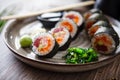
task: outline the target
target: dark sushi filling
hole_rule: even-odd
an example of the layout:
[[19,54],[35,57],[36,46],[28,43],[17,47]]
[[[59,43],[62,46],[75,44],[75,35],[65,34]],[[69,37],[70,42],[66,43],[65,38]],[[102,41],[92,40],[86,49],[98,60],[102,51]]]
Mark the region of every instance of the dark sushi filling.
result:
[[107,54],[108,54],[112,53],[115,49],[115,43],[112,37],[108,34],[104,33],[100,33],[100,34],[95,35],[92,40],[92,45],[95,50],[100,53]]
[[99,41],[97,45],[96,44],[96,49],[99,51],[105,51],[103,52],[108,51],[107,46],[106,46],[102,43],[103,44],[99,44]]
[[90,20],[92,21],[88,21],[84,24],[86,24],[85,27],[86,31],[88,31],[92,26],[95,22],[94,20]]

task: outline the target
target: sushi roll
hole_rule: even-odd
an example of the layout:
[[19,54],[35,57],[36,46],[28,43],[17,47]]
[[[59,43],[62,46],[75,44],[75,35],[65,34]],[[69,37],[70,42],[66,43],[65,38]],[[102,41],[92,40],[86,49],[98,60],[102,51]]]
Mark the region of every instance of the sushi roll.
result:
[[97,22],[93,25],[92,25],[91,29],[90,27],[88,31],[88,35],[91,39],[92,38],[96,31],[101,27],[105,27],[112,28],[112,27],[108,22],[100,20],[100,21]]
[[102,27],[100,28],[99,28],[91,40],[92,47],[99,53],[107,55],[109,54],[113,54],[116,50],[118,45],[119,45],[119,39],[118,35],[113,29],[113,28]]
[[93,13],[95,14],[91,15],[85,23],[85,30],[88,31],[89,29],[90,28],[91,28],[93,24],[94,24],[99,20],[101,20],[109,22],[107,18],[103,15],[98,13]]
[[65,27],[65,28],[69,30],[67,31],[69,31],[72,38],[74,38],[76,35],[78,30],[77,26],[72,20],[65,18],[66,19],[61,19],[56,25],[55,27]]
[[80,12],[74,11],[68,11],[70,12],[66,12],[63,16],[63,18],[68,18],[74,21],[78,27],[82,29],[81,27],[83,26],[81,26],[83,22],[83,18]]
[[34,40],[32,46],[33,44],[33,48],[32,49],[34,53],[41,57],[45,57],[49,58],[54,56],[56,54],[59,47],[59,46],[53,36],[49,33],[40,33],[39,36],[38,34]]
[[66,28],[62,27],[56,27],[54,28],[50,31],[50,32],[56,40],[59,45],[60,49],[59,47],[60,50],[64,50],[68,48],[71,41],[71,37],[69,32]]
[[87,20],[91,15],[95,13],[99,13],[102,14],[102,11],[98,9],[94,8],[95,9],[92,9],[88,11],[83,15],[85,20]]

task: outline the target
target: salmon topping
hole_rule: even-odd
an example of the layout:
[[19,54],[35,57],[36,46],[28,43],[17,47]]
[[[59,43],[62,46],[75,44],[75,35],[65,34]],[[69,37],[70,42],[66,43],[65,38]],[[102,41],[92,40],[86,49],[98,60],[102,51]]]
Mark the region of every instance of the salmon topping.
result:
[[48,51],[52,44],[51,41],[52,43],[51,39],[46,36],[47,37],[41,37],[35,40],[34,44],[33,45],[37,47],[38,51],[41,53],[46,53],[44,52]]
[[49,50],[49,49],[52,44],[51,43],[51,39],[49,38],[45,39],[44,38],[41,42],[40,40],[41,43],[38,48],[39,53],[40,52],[44,52],[43,53]]
[[71,24],[69,22],[65,21],[61,23],[61,27],[62,26],[68,29],[69,32],[73,32],[73,28]]
[[67,15],[66,18],[72,19],[77,25],[79,22],[79,17],[73,14],[69,15]]
[[98,30],[99,26],[94,26],[96,27],[91,27],[88,32],[91,37],[94,35],[97,30]]
[[[63,41],[65,36],[65,34],[66,34],[65,31],[62,31],[62,30],[60,31],[59,29],[61,28],[58,28],[58,30],[56,29],[54,30],[53,35],[54,36],[58,44],[61,44]],[[56,30],[59,32],[56,32]],[[62,28],[63,29],[63,28]],[[59,30],[59,31],[58,31]]]

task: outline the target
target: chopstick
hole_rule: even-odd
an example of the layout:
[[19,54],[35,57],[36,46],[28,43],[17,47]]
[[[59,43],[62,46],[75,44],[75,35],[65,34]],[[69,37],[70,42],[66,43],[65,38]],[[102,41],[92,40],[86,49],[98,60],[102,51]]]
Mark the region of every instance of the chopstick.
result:
[[65,10],[73,9],[74,8],[87,6],[92,5],[96,2],[94,1],[86,1],[82,2],[73,4],[60,7],[58,7],[50,9],[42,10],[37,12],[33,12],[21,15],[17,15],[5,16],[1,17],[0,20],[4,20],[17,19],[21,19],[30,17],[37,16],[44,13],[53,12]]

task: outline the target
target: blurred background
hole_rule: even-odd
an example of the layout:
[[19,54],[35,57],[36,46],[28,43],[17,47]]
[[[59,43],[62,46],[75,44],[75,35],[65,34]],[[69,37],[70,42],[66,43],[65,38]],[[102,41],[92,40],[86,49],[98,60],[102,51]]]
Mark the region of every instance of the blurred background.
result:
[[120,5],[120,0],[96,0],[96,2],[94,6],[96,8],[97,8],[101,9],[104,13],[105,14],[110,16],[120,21],[120,9],[119,11]]
[[[15,15],[15,14],[19,15],[31,12],[33,12],[42,10],[56,7],[60,6],[67,5],[75,3],[81,2],[81,0],[0,0],[0,18],[2,16],[11,15]],[[0,32],[2,31],[3,25],[7,22],[5,21],[0,21]]]
[[[0,0],[0,13],[3,12],[5,13],[1,15],[3,16],[6,15],[10,13],[11,14],[24,14],[29,12],[38,11],[39,10],[51,8],[59,6],[67,5],[71,4],[80,2],[80,0],[10,0],[12,1],[8,0]],[[69,4],[68,3],[69,1]]]
[[[80,2],[83,1],[88,1],[86,0],[0,0],[0,17],[3,16],[16,14],[19,15],[31,12],[39,11],[45,9],[52,8],[60,6],[67,5]],[[120,7],[120,0],[96,0],[96,3],[91,8],[93,7],[101,9],[105,14],[111,16],[116,19],[119,20],[120,20],[120,15],[119,17],[120,13],[119,9]],[[0,30],[1,32],[2,28],[1,26],[5,24],[5,21],[0,21]]]

